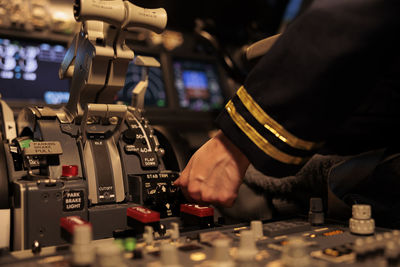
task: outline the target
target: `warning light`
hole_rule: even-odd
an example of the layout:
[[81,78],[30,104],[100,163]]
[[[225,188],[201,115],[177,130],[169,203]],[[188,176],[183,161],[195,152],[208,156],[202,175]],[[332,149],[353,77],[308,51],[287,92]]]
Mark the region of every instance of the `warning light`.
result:
[[65,177],[74,177],[78,176],[78,166],[76,165],[63,165],[62,168],[62,176]]

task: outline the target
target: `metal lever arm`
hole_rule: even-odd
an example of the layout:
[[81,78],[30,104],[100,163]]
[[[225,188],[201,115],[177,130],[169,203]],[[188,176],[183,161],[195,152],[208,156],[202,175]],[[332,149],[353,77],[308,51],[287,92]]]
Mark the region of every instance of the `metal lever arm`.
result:
[[69,49],[60,69],[60,78],[72,76],[70,98],[65,108],[72,118],[79,120],[83,115],[83,107],[90,103],[99,103],[110,104],[114,102],[115,95],[124,85],[126,72],[130,61],[134,59],[134,53],[125,44],[125,35],[131,26],[141,27],[160,32],[165,28],[167,21],[167,16],[164,9],[147,9],[136,6],[127,1],[119,0],[75,0],[74,13],[76,20],[83,22],[82,30],[75,38],[71,48]]
[[151,57],[141,56],[137,56],[135,60],[135,65],[143,67],[142,68],[142,74],[141,81],[136,85],[132,91],[132,106],[138,108],[143,109],[144,107],[144,103],[146,91],[148,86],[149,70],[150,67],[160,67],[160,64],[155,58]]
[[[81,125],[83,152],[83,159],[86,176],[88,183],[88,197],[92,204],[103,203],[112,203],[125,201],[125,193],[124,180],[120,156],[116,143],[119,137],[119,128],[124,122],[127,111],[127,107],[123,105],[89,104],[85,111]],[[94,130],[98,133],[106,133],[108,126],[98,131],[94,129],[97,125],[88,125],[88,118],[93,116],[102,119],[117,117],[118,121],[113,130],[111,136],[107,136],[103,135],[92,138],[88,138],[88,132]]]
[[160,34],[165,29],[167,22],[167,15],[165,9],[161,8],[155,9],[148,9],[137,6],[128,1],[118,0],[99,1],[85,0],[76,0],[74,6],[74,15],[76,20],[79,21],[96,20],[105,22],[121,28],[138,27],[146,28]]

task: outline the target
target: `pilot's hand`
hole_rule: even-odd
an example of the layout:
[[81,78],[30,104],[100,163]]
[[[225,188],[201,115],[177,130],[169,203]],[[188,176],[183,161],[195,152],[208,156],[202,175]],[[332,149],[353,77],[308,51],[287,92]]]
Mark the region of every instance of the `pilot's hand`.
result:
[[180,177],[176,180],[174,184],[181,187],[183,193],[189,201],[201,203],[213,204],[228,207],[232,206],[237,196],[238,190],[241,184],[246,171],[249,165],[249,161],[243,153],[220,131],[211,139],[200,148],[192,157],[186,167],[182,172]]

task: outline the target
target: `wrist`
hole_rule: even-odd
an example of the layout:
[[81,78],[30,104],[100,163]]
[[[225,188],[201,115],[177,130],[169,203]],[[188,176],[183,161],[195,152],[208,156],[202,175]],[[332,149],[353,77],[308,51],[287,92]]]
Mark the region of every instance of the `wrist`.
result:
[[230,154],[235,161],[238,166],[242,169],[246,170],[250,163],[250,162],[246,156],[221,130],[219,130],[216,135],[215,137],[218,141],[219,139],[220,144],[224,146],[225,150]]

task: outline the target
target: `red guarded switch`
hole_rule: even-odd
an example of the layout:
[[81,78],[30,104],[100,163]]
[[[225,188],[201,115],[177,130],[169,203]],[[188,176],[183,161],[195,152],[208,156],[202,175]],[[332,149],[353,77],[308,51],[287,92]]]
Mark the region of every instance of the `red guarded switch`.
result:
[[200,229],[209,228],[213,226],[214,224],[214,209],[211,207],[198,205],[196,204],[181,204],[180,209],[180,215],[184,225],[190,227],[198,228]]
[[131,229],[132,232],[133,230],[134,235],[139,235],[143,234],[145,226],[152,226],[155,231],[159,231],[160,229],[160,213],[146,208],[141,206],[137,206],[135,207],[131,207],[127,209],[127,221],[128,225]]
[[204,217],[213,216],[214,214],[214,209],[211,207],[198,205],[196,204],[181,204],[180,209],[180,211],[186,213],[199,217]]
[[143,207],[131,207],[127,209],[127,216],[143,223],[149,223],[153,222],[160,221],[160,213]]
[[60,218],[60,226],[67,231],[72,234],[73,234],[74,228],[75,227],[79,225],[84,225],[86,224],[91,226],[91,223],[86,221],[82,219],[78,216],[67,216],[69,217],[64,217]]

